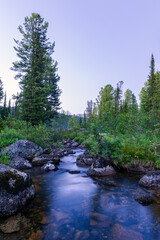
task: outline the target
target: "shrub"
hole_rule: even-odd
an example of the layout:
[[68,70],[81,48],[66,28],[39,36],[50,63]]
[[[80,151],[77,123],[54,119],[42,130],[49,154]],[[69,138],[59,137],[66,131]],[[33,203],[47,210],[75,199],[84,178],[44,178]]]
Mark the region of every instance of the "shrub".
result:
[[50,142],[51,137],[53,133],[51,130],[52,129],[47,128],[46,125],[42,124],[38,124],[40,125],[34,126],[25,127],[24,129],[18,130],[24,137],[25,135],[25,139],[29,140],[35,143],[43,148],[45,148]]
[[6,150],[4,154],[3,155],[3,156],[0,157],[0,163],[3,164],[7,165],[11,165],[11,160],[10,156]]
[[0,115],[0,133],[4,128],[4,123]]
[[24,136],[14,129],[9,129],[7,126],[5,129],[1,131],[0,136],[0,148],[6,147],[7,146],[17,141],[17,140],[24,139]]
[[89,149],[90,154],[93,156],[97,154],[99,149],[98,143],[95,139],[93,135],[90,135],[84,142],[85,146]]

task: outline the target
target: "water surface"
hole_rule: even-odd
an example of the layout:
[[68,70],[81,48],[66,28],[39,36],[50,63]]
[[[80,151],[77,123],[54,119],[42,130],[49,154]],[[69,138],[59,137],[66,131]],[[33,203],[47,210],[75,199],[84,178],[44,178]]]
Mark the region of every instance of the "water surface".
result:
[[[97,240],[101,239],[130,240],[143,240],[156,240],[160,239],[160,204],[156,203],[149,206],[143,206],[134,200],[134,195],[137,190],[140,176],[130,176],[118,175],[112,179],[117,183],[117,187],[106,187],[99,184],[96,180],[86,176],[87,168],[78,167],[76,164],[76,157],[83,153],[84,150],[76,149],[76,154],[63,157],[56,172],[43,173],[39,167],[29,171],[31,174],[36,187],[36,196],[32,203],[28,205],[23,212],[23,214],[29,221],[28,228],[20,232],[9,235],[3,235],[2,239],[6,240],[11,239],[31,239],[29,240],[38,239],[49,240],[56,239],[79,240],[86,239]],[[80,173],[74,172],[72,171],[80,171]]]

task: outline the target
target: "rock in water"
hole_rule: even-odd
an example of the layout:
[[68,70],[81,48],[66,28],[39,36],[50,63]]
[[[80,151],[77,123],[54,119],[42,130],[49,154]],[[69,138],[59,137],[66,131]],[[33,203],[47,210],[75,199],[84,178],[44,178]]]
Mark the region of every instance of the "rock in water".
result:
[[38,157],[33,158],[32,163],[33,166],[41,166],[50,162],[54,164],[59,164],[60,160],[60,159],[59,157],[55,157],[51,155],[47,154],[44,154]]
[[149,173],[145,175],[140,179],[139,184],[141,186],[147,188],[155,189],[156,188],[160,188],[160,172],[152,172],[154,173]]
[[134,197],[136,201],[145,206],[149,205],[153,203],[153,199],[154,195],[150,193],[145,190],[145,191],[141,189],[140,190],[136,190],[135,194],[134,192]]
[[123,240],[121,239],[126,240],[143,240],[143,238],[141,234],[140,233],[133,230],[128,227],[123,226],[119,224],[115,224],[112,229],[111,231],[112,233],[112,239],[115,240]]
[[83,167],[87,167],[92,165],[94,160],[92,156],[87,152],[89,151],[85,151],[82,155],[79,156],[76,160],[77,165]]
[[15,215],[3,220],[2,221],[0,224],[0,230],[4,233],[12,233],[17,232],[21,230],[23,227],[23,229],[29,227],[30,225],[29,220],[23,216],[19,213]]
[[75,142],[73,142],[72,145],[73,148],[75,148],[79,146],[79,143]]
[[43,170],[48,172],[49,171],[55,171],[57,169],[54,164],[49,163],[45,164],[42,168]]
[[2,155],[3,155],[7,152],[12,161],[12,166],[18,169],[24,169],[31,168],[32,166],[28,160],[32,160],[33,158],[42,154],[43,153],[43,149],[36,144],[30,141],[26,140],[19,140],[15,143],[14,143],[11,145],[2,149],[1,154]]
[[69,170],[68,172],[71,174],[79,174],[81,172],[78,170]]
[[92,176],[100,177],[114,175],[116,174],[116,172],[113,167],[112,167],[108,165],[107,167],[99,168],[94,168],[93,165],[92,163],[92,165],[87,172],[87,175]]
[[19,210],[26,205],[27,201],[33,197],[35,193],[34,188],[34,186],[29,175],[25,173],[19,171],[8,166],[1,164],[0,165],[0,217],[3,216],[9,216],[14,214]]

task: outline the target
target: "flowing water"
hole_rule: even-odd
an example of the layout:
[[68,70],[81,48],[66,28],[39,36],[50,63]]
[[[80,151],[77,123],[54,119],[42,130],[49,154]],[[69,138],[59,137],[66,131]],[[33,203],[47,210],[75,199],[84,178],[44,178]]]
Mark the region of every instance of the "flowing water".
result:
[[160,239],[160,202],[152,204],[148,206],[143,206],[134,200],[134,195],[138,187],[138,181],[140,177],[136,176],[130,176],[118,175],[112,179],[117,185],[116,187],[107,187],[99,184],[96,180],[86,176],[87,168],[78,167],[76,164],[76,159],[84,150],[76,149],[76,154],[63,157],[56,172],[43,173],[39,167],[29,171],[32,176],[36,189],[36,198],[23,211],[22,216],[25,216],[26,222],[26,227],[17,233],[0,235],[0,239],[9,240],[20,240],[25,239],[36,240],[40,239],[47,240],[57,239],[76,240],[81,240],[85,239],[94,240],[104,239],[115,240],[156,240]]

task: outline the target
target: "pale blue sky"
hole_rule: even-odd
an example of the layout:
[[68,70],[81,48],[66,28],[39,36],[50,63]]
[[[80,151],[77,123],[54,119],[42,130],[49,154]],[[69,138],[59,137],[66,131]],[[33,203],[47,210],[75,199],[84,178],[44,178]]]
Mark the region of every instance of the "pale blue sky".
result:
[[4,87],[9,97],[18,91],[18,83],[14,78],[15,73],[10,70],[13,61],[17,60],[15,52],[13,48],[14,44],[13,38],[18,39],[22,39],[17,29],[19,25],[23,24],[25,16],[30,16],[32,12],[37,12],[49,23],[48,34],[51,42],[55,41],[55,52],[52,57],[58,61],[58,73],[61,78],[59,85],[63,92],[61,97],[62,107],[65,110],[69,110],[72,114],[83,113],[86,107],[87,100],[95,100],[101,88],[107,84],[111,84],[115,87],[118,81],[124,81],[123,92],[128,88],[132,90],[138,99],[139,93],[145,82],[149,73],[149,69],[151,54],[154,53],[156,64],[156,69],[160,69],[160,0],[59,0],[0,0],[0,76],[4,84]]

